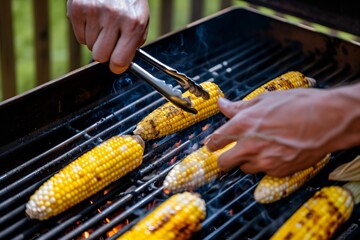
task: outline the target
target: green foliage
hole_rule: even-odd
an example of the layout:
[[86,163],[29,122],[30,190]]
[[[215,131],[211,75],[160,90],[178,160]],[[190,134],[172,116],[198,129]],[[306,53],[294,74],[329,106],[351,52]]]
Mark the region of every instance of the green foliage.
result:
[[[12,0],[12,7],[14,34],[14,40],[16,68],[16,90],[18,94],[30,89],[36,86],[35,71],[34,24],[33,11],[33,1],[23,0]],[[72,29],[66,16],[66,1],[53,0],[49,0],[49,31],[50,44],[49,48],[50,60],[50,79],[55,79],[69,71],[69,63],[68,34]],[[191,0],[174,0],[174,9],[172,25],[172,31],[179,29],[183,27],[190,22],[190,14]],[[161,0],[149,0],[151,18],[150,22],[147,43],[159,37],[160,11]],[[220,0],[204,0],[203,17],[216,12],[220,7]],[[81,52],[82,65],[87,64],[91,57],[91,52],[83,45]],[[1,84],[0,86],[0,93],[1,95]]]

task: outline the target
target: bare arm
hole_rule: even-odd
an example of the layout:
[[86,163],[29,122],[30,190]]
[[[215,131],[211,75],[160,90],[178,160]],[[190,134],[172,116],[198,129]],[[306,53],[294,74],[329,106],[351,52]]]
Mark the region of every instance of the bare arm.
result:
[[104,62],[110,61],[110,69],[115,73],[123,73],[128,67],[135,54],[136,49],[142,45],[146,41],[149,18],[149,9],[147,0],[67,0],[67,16],[72,24],[75,35],[77,39],[81,44],[85,44],[93,53],[93,57],[95,61]]
[[250,173],[263,172],[275,176],[285,176],[310,166],[317,162],[327,153],[355,146],[360,144],[360,83],[349,86],[327,90],[315,89],[296,89],[262,94],[253,100],[247,101],[230,102],[224,99],[218,101],[220,109],[230,120],[206,139],[205,143],[209,149],[213,151],[223,147],[228,143],[234,141],[238,142],[234,148],[224,153],[218,160],[219,168],[228,169],[239,165],[242,170]]

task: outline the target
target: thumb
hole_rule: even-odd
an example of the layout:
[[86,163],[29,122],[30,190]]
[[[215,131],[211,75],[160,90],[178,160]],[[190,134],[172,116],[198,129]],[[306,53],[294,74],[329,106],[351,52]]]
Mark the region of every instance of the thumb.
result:
[[220,110],[226,117],[231,118],[235,115],[241,110],[244,109],[248,105],[247,102],[243,101],[232,102],[224,98],[220,97],[217,102]]

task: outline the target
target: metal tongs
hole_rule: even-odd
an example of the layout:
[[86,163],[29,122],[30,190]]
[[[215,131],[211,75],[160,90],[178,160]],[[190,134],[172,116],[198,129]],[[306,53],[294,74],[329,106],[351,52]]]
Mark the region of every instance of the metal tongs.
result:
[[[197,110],[193,108],[191,102],[189,98],[183,98],[180,90],[175,88],[170,84],[166,84],[165,81],[155,77],[141,67],[135,62],[131,62],[129,69],[132,73],[139,77],[143,79],[147,82],[159,92],[164,97],[175,105],[179,107],[188,112],[196,114]],[[207,100],[211,97],[208,92],[202,88],[202,86],[195,82],[190,78],[184,74],[177,71],[177,70],[170,67],[161,62],[144,51],[138,48],[136,55],[137,56],[152,66],[174,78],[181,87],[197,96]]]

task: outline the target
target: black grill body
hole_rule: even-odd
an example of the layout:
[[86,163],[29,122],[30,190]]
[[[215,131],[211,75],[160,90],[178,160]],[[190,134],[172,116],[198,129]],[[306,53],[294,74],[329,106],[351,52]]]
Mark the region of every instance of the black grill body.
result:
[[[0,103],[0,165],[0,236],[5,239],[80,239],[89,234],[89,239],[114,239],[132,226],[148,212],[167,198],[162,190],[162,183],[166,175],[176,162],[201,146],[203,139],[227,120],[219,114],[177,133],[158,140],[147,141],[143,163],[140,167],[64,213],[43,222],[28,219],[25,214],[25,205],[31,194],[46,180],[70,162],[98,144],[117,134],[131,134],[137,122],[154,109],[166,101],[143,81],[127,72],[119,76],[110,73],[106,64],[93,63],[24,94]],[[280,19],[270,18],[250,9],[232,8],[205,19],[178,31],[167,35],[142,48],[160,60],[192,77],[198,82],[213,81],[219,85],[230,100],[238,100],[260,85],[287,71],[296,70],[316,79],[318,88],[331,88],[354,83],[360,81],[360,45],[294,25]],[[342,163],[352,160],[360,152],[357,147],[334,153],[329,165],[303,187],[288,197],[273,204],[263,205],[254,202],[253,191],[263,174],[245,174],[238,170],[233,170],[214,182],[197,190],[207,202],[207,216],[202,228],[192,239],[266,239],[304,202],[319,188],[328,185],[341,183],[328,181],[327,176],[335,168]],[[359,239],[360,207],[356,206],[352,217],[337,233],[333,239]],[[175,81],[139,60],[134,60],[157,77],[175,85]]]

